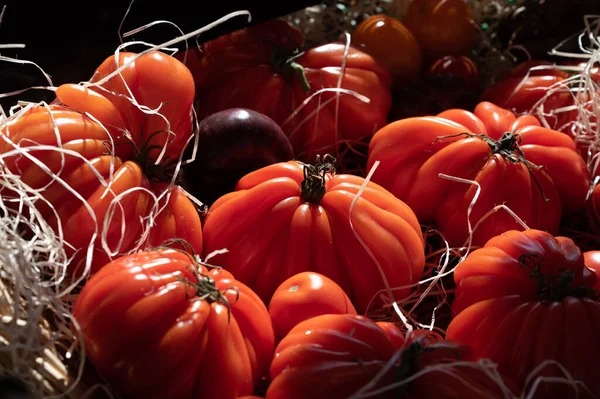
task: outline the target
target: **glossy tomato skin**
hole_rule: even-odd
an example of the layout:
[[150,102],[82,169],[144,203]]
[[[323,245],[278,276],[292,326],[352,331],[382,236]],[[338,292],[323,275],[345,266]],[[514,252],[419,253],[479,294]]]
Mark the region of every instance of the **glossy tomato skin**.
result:
[[419,42],[425,57],[429,59],[436,59],[448,55],[463,55],[471,51],[477,38],[471,9],[465,0],[421,0],[410,2],[403,21]]
[[594,288],[600,292],[600,250],[590,250],[592,251],[587,251],[583,253],[585,265],[595,273],[597,277],[597,282]]
[[[68,152],[44,150],[30,152],[52,172],[45,172],[30,159],[20,156],[7,158],[8,166],[35,190],[50,184],[42,193],[48,203],[39,207],[52,227],[57,229],[60,220],[65,240],[73,247],[66,248],[70,255],[77,252],[69,270],[75,275],[93,273],[116,256],[133,251],[145,245],[160,245],[162,241],[174,238],[185,238],[195,251],[200,254],[202,241],[200,218],[193,204],[176,187],[157,184],[161,179],[170,183],[171,160],[179,157],[184,145],[191,136],[191,118],[194,89],[192,76],[183,64],[166,54],[153,52],[136,59],[137,54],[125,53],[110,57],[98,68],[87,85],[64,84],[56,89],[57,98],[48,108],[36,107],[17,117],[3,130],[2,153],[15,149],[15,145],[30,146],[36,143],[59,147]],[[167,128],[167,120],[171,130],[162,163],[156,166],[160,150],[151,148],[156,145],[162,147],[168,134],[158,132]],[[160,110],[164,118],[142,112],[138,107],[157,108],[162,101],[166,103]],[[118,64],[123,65],[134,62],[121,71],[121,76],[109,77]],[[68,187],[56,180],[51,181],[51,174],[59,173]],[[164,202],[157,208],[155,199]],[[158,215],[156,210],[164,208],[164,213]],[[142,235],[149,227],[152,232]],[[91,243],[93,250],[87,253]],[[146,224],[153,219],[154,225]]]
[[475,87],[477,84],[479,74],[476,65],[469,57],[462,55],[447,55],[437,60],[431,64],[427,70],[427,73],[433,75],[449,75],[458,77],[468,86]]
[[[228,253],[216,255],[213,261],[234,273],[239,280],[249,285],[268,304],[277,287],[288,278],[300,272],[313,271],[322,274],[336,282],[349,296],[358,312],[363,313],[377,292],[385,288],[380,268],[391,287],[405,287],[417,281],[424,267],[424,247],[421,229],[412,210],[382,187],[369,182],[350,212],[352,203],[364,182],[364,178],[345,174],[335,175],[327,174],[325,180],[325,193],[317,204],[304,199],[301,187],[306,166],[294,161],[271,165],[248,174],[239,181],[235,192],[223,196],[212,205],[205,220],[203,233],[205,254],[227,247]],[[378,266],[355,235],[354,231],[377,260]],[[407,294],[407,290],[398,290],[394,293],[400,297]]]
[[403,83],[419,76],[422,68],[422,57],[420,45],[410,31],[396,18],[383,14],[377,14],[371,16],[360,23],[354,30],[352,34],[352,44],[375,58],[389,69],[396,83]]
[[[505,204],[530,227],[556,232],[562,215],[582,209],[589,186],[589,175],[583,159],[577,154],[574,141],[564,134],[539,126],[539,121],[530,116],[519,117],[490,103],[479,103],[474,113],[458,110],[448,110],[440,116],[409,118],[391,123],[376,133],[370,143],[367,170],[377,161],[381,162],[373,176],[373,181],[381,185],[411,206],[421,223],[436,222],[451,245],[463,245],[469,237],[467,213],[478,190],[476,185],[441,179],[440,174],[476,182],[482,188],[470,213],[470,222],[472,227],[498,204]],[[482,245],[490,238],[507,230],[522,228],[508,212],[500,211],[492,214],[480,223],[472,237],[472,245]],[[513,132],[526,161],[544,168],[529,167],[523,162],[513,162],[500,153],[495,153],[487,142],[477,135],[484,134],[495,141],[505,132]]]
[[[533,229],[522,232],[510,231],[489,240],[483,248],[473,251],[455,270],[456,291],[452,309],[454,317],[447,330],[447,338],[470,345],[478,358],[488,358],[498,364],[499,371],[511,378],[523,389],[530,389],[527,378],[539,364],[547,360],[560,362],[574,379],[583,381],[591,392],[596,392],[600,376],[597,368],[592,366],[600,353],[595,341],[600,328],[600,303],[593,296],[591,289],[597,282],[597,276],[585,266],[581,251],[570,238],[554,236],[545,232]],[[569,397],[574,394],[573,388],[558,384],[542,384],[536,397]],[[549,365],[538,374],[546,376],[564,376],[556,367]],[[566,285],[552,293],[549,288],[558,284],[560,275]]]
[[[541,100],[544,99],[544,108],[546,112],[573,104],[572,103],[572,95],[566,90],[558,90],[554,94],[548,95],[549,90],[556,87],[569,77],[568,73],[557,68],[550,62],[539,60],[534,60],[521,63],[511,72],[495,84],[485,90],[480,97],[480,101],[490,102],[519,114],[534,113]],[[560,128],[558,116],[550,115],[546,118],[554,129]]]
[[[352,46],[347,51],[343,43],[331,43],[309,49],[292,62],[285,62],[296,55],[296,49],[302,44],[297,39],[298,31],[282,21],[271,21],[256,27],[246,28],[203,45],[201,52],[194,50],[189,54],[191,71],[196,76],[198,107],[198,114],[203,117],[228,108],[247,108],[263,113],[278,123],[290,139],[297,159],[314,163],[316,155],[329,152],[336,154],[339,145],[345,141],[353,142],[368,137],[379,127],[385,123],[391,104],[390,88],[391,80],[389,72],[372,57]],[[334,92],[324,92],[308,100],[309,96],[323,88],[336,88],[341,77],[341,88],[358,93],[371,99],[367,104],[349,94],[338,95]],[[300,71],[301,69],[310,88],[304,86]],[[280,39],[273,39],[273,34],[265,34],[272,29]],[[295,38],[281,41],[285,37]]]
[[376,323],[386,334],[393,346],[396,351],[404,347],[406,341],[405,336],[395,324],[391,322],[385,322],[381,321]]
[[[74,310],[74,315],[81,329],[86,347],[86,354],[99,373],[120,393],[132,398],[191,398],[195,397],[234,398],[252,393],[253,387],[263,376],[272,356],[274,337],[267,310],[254,293],[242,284],[225,276],[221,278],[216,274],[194,264],[190,255],[175,249],[134,253],[111,262],[90,279],[78,297]],[[209,285],[220,291],[229,302],[230,314],[224,301],[200,297]],[[215,278],[214,282],[196,277],[203,274]]]
[[312,272],[303,272],[290,277],[278,287],[269,303],[268,308],[276,335],[281,340],[294,326],[307,319],[325,314],[358,314],[344,290],[332,280],[318,273]]
[[234,190],[238,180],[246,174],[260,168],[274,163],[292,160],[294,155],[292,147],[287,137],[276,122],[265,115],[253,110],[237,108],[217,112],[203,119],[199,125],[198,140],[191,142],[187,149],[187,159],[191,159],[196,149],[195,160],[183,166],[186,182],[192,194],[208,206],[219,197]]
[[[323,399],[346,399],[370,381],[384,366],[394,353],[394,349],[383,331],[372,321],[364,316],[354,315],[323,315],[306,320],[295,326],[277,346],[271,369],[271,382],[266,395],[266,399],[302,399],[306,398]],[[393,371],[389,369],[376,384],[377,389],[393,382]],[[391,391],[376,398],[390,398],[395,397]]]

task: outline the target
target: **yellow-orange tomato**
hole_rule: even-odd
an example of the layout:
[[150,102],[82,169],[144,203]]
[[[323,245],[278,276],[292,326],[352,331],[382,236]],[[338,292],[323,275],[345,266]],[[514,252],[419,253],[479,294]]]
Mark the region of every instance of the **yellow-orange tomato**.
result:
[[456,55],[465,54],[472,50],[476,40],[476,30],[473,21],[471,9],[465,0],[413,0],[409,5],[403,22],[416,38],[420,45],[425,59],[436,59],[446,55]]
[[291,329],[301,322],[310,318],[326,314],[358,314],[347,295],[339,285],[325,276],[315,272],[301,272],[284,281],[276,290],[269,304],[269,311],[275,332],[279,340],[283,338]]
[[366,19],[358,25],[352,35],[352,44],[374,57],[388,68],[396,81],[404,81],[416,78],[420,74],[422,67],[422,54],[420,46],[416,39],[406,26],[396,18],[378,13]]

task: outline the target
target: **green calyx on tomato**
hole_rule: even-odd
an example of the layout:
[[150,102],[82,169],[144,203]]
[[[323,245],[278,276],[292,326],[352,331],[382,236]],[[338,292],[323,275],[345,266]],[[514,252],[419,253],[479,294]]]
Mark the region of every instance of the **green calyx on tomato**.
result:
[[301,184],[301,194],[303,199],[307,202],[314,204],[319,204],[326,191],[325,182],[326,184],[326,174],[335,174],[335,165],[336,159],[327,153],[322,159],[318,154],[316,162],[314,165],[307,164],[303,165],[304,178]]
[[437,137],[436,142],[440,139],[460,136],[477,137],[486,142],[490,147],[492,154],[498,154],[510,162],[515,163],[523,162],[545,201],[549,201],[544,192],[539,182],[533,172],[532,168],[541,169],[541,167],[527,160],[519,145],[521,141],[521,136],[512,132],[505,132],[499,140],[495,140],[484,134],[477,134],[464,132],[456,135]]
[[567,297],[598,299],[598,293],[594,288],[583,286],[571,286],[575,276],[573,269],[567,269],[560,272],[560,274],[553,276],[544,275],[541,271],[541,259],[539,255],[526,253],[519,257],[519,264],[530,272],[530,279],[536,281],[537,285],[537,295],[542,303],[548,303],[562,300]]
[[[167,156],[164,156],[161,162],[157,163],[155,152],[159,150],[159,154],[163,150],[163,146],[157,145],[150,145],[153,138],[161,134],[170,132],[163,130],[159,130],[149,135],[144,144],[139,148],[135,148],[132,156],[132,160],[138,163],[150,181],[166,182],[170,181],[175,171],[178,160],[176,159],[171,159]],[[134,145],[133,140],[126,143],[129,144]]]
[[271,60],[271,64],[275,70],[279,73],[290,83],[295,77],[299,81],[304,91],[308,93],[310,90],[310,85],[306,77],[303,66],[294,61],[304,53],[298,51],[297,49],[292,51],[280,47],[272,43]]

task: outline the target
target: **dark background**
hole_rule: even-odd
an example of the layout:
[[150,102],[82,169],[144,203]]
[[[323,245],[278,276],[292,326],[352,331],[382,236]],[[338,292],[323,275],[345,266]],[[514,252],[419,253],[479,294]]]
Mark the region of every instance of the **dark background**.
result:
[[[120,43],[118,32],[119,26],[130,4],[128,0],[116,2],[92,1],[69,2],[45,0],[38,1],[10,0],[0,4],[6,7],[0,29],[0,44],[17,43],[26,45],[25,49],[0,49],[0,55],[34,62],[50,75],[55,86],[69,82],[77,83],[89,79],[97,66],[113,53]],[[201,35],[198,40],[202,42],[240,28],[282,16],[320,2],[316,0],[301,0],[272,2],[263,0],[245,1],[220,0],[212,2],[205,0],[173,0],[161,1],[135,0],[125,21],[121,33],[127,32],[156,20],[167,20],[176,24],[185,33],[191,32],[231,12],[242,10],[251,11],[252,21],[248,24],[246,16],[239,16],[216,28]],[[37,85],[48,85],[42,73],[33,66],[0,61],[0,94]],[[181,35],[174,27],[165,24],[152,27],[143,32],[124,39],[124,41],[142,40],[155,44],[160,44]],[[22,94],[0,99],[5,111],[18,100],[36,101],[53,99],[53,93],[45,90],[30,90]],[[189,45],[193,45],[193,40],[189,40]]]

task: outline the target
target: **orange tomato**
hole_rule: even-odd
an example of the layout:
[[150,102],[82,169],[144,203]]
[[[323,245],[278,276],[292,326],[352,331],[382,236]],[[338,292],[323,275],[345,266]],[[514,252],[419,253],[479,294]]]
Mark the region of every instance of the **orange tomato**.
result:
[[416,38],[420,45],[425,58],[434,59],[447,55],[456,55],[465,54],[473,49],[476,39],[476,31],[473,21],[471,9],[465,0],[413,0],[409,5],[403,22]]
[[366,19],[357,26],[352,35],[352,43],[375,58],[387,67],[396,81],[404,81],[417,78],[422,70],[422,52],[417,40],[404,24],[397,19],[383,14],[377,14]]
[[347,295],[337,283],[323,275],[313,272],[302,272],[291,277],[282,283],[275,292],[269,304],[269,311],[277,337],[281,339],[295,326],[301,322],[310,318],[326,314],[358,314]]

